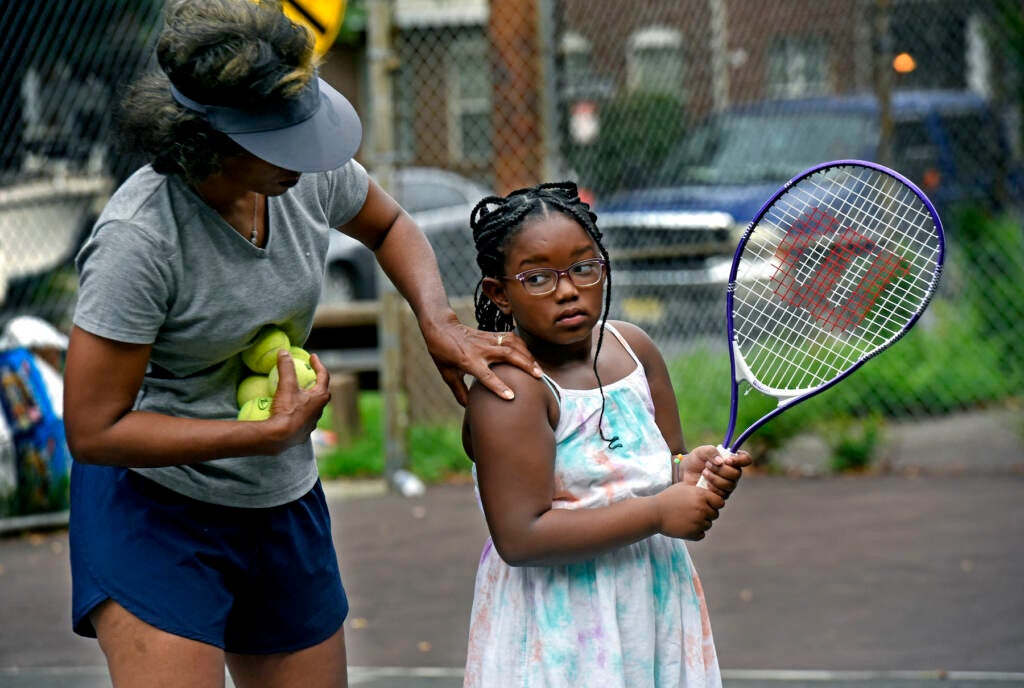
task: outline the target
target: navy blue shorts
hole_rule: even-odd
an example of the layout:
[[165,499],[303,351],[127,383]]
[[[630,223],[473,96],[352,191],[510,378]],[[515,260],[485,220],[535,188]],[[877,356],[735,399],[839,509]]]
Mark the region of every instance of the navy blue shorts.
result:
[[111,598],[146,623],[173,634],[214,645],[232,653],[267,654],[298,650],[323,642],[340,628],[349,610],[332,540],[328,509],[320,482],[301,499],[277,507],[258,509],[221,506],[191,499],[161,486],[129,469],[74,463],[71,478],[70,546],[73,587],[73,630],[88,638],[96,635],[88,615],[100,603]]

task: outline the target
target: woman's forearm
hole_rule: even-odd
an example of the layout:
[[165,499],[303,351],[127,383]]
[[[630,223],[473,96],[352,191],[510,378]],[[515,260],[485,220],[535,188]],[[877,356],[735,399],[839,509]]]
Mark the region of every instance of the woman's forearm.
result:
[[376,258],[385,274],[412,309],[421,324],[452,318],[454,314],[450,306],[444,289],[435,255],[430,243],[408,215],[402,212],[398,217],[375,252]]
[[286,446],[275,431],[273,421],[243,422],[228,420],[208,420],[176,417],[142,411],[132,411],[105,429],[88,433],[69,433],[68,438],[71,451],[76,460],[85,463],[131,467],[154,467],[187,464],[235,456],[266,455],[280,453]]

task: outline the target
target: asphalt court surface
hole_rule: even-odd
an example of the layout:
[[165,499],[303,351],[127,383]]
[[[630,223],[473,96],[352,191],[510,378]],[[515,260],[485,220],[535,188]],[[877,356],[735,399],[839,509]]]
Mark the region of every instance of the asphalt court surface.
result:
[[[705,541],[689,545],[708,599],[718,652],[727,688],[812,688],[830,683],[847,688],[989,688],[1024,685],[1024,555],[1013,543],[1024,542],[1024,475],[898,476],[804,479],[748,476]],[[431,487],[422,498],[409,499],[368,490],[356,498],[330,491],[336,541],[352,608],[346,629],[353,687],[447,688],[460,685],[476,563],[486,532],[471,486]],[[14,688],[109,686],[97,644],[73,635],[67,627],[69,589],[66,532],[58,530],[0,538],[0,607],[7,617],[0,633],[0,686]]]
[[[1005,434],[998,447],[984,444],[992,428],[971,417],[951,435],[928,431],[914,446],[929,443],[927,457],[895,456],[893,471],[878,475],[796,478],[748,474],[705,540],[688,545],[704,587],[726,688],[1000,688],[1024,685],[1024,522],[1024,450]],[[424,496],[410,499],[385,493],[380,482],[327,485],[337,550],[351,605],[346,631],[351,685],[366,688],[453,688],[460,685],[474,576],[487,531],[470,484],[430,487]],[[58,529],[0,536],[0,688],[91,688],[110,685],[97,643],[72,635],[68,622],[70,595],[66,530]],[[959,461],[982,458],[982,470],[964,470]],[[946,452],[941,465],[922,465]],[[950,436],[964,443],[955,449]]]
[[[814,672],[755,672],[755,676],[748,673],[725,671],[723,677],[723,688],[863,688],[1010,688],[1024,685],[1024,674],[1016,675],[994,673],[982,675],[915,676],[906,674],[863,676]],[[461,672],[455,669],[422,668],[418,669],[366,668],[353,667],[350,671],[349,686],[363,688],[458,688],[462,685]],[[99,667],[59,670],[33,670],[20,673],[0,672],[0,686],[7,688],[58,688],[66,686],[77,688],[109,688],[110,681],[105,672]],[[233,683],[226,676],[226,688],[233,688]]]

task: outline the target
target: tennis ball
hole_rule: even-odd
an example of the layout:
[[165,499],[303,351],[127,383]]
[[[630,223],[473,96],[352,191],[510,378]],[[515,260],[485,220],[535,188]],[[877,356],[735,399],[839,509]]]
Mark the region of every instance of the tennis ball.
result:
[[271,418],[271,410],[273,399],[269,397],[256,397],[243,404],[237,416],[238,420],[245,421],[259,421]]
[[269,373],[276,365],[276,357],[279,349],[289,349],[291,345],[289,339],[282,329],[268,324],[261,330],[253,344],[241,354],[243,363],[254,372],[265,375]]
[[293,359],[298,360],[302,360],[306,362],[309,362],[311,354],[303,348],[296,346],[291,346],[289,350]]
[[[313,386],[316,382],[316,373],[308,361],[304,361],[296,358],[292,358],[296,373],[298,384],[301,389],[307,389]],[[276,366],[268,373],[268,378],[271,394],[276,394],[279,380],[279,372]]]
[[242,380],[237,389],[237,400],[239,407],[243,406],[249,400],[259,397],[272,397],[273,393],[270,389],[268,376],[264,375],[251,375]]

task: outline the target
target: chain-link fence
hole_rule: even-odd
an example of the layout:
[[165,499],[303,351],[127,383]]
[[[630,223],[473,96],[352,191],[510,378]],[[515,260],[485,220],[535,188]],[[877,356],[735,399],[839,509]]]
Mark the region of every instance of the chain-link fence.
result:
[[[612,316],[642,324],[663,348],[680,390],[715,389],[682,403],[683,418],[696,417],[696,436],[722,431],[726,406],[725,285],[736,238],[766,199],[787,179],[817,162],[856,157],[886,163],[914,180],[939,207],[951,247],[940,298],[917,331],[844,385],[808,406],[821,415],[917,417],[1007,401],[1024,379],[1021,350],[1024,249],[1021,226],[1022,13],[1017,2],[964,3],[938,0],[795,0],[768,4],[743,0],[650,1],[627,3],[597,0],[492,1],[394,4],[396,157],[399,165],[443,167],[500,193],[545,180],[574,178],[591,198],[614,265]],[[452,422],[460,416],[414,336],[406,339],[416,349],[402,375],[410,425]],[[478,276],[465,223],[460,229],[431,236],[454,296],[467,297]],[[459,300],[456,310],[471,314],[471,301]]]
[[132,161],[114,155],[108,142],[115,95],[120,84],[131,78],[148,58],[163,4],[154,0],[113,0],[67,3],[56,0],[42,0],[30,3],[0,2],[0,181],[0,321],[21,313],[39,315],[67,329],[75,298],[76,278],[70,263],[77,248],[113,187],[134,166]]
[[[368,130],[359,156],[428,231],[456,309],[472,324],[471,296],[478,277],[468,225],[469,210],[484,195],[555,179],[574,178],[592,202],[613,260],[613,315],[648,329],[663,349],[681,386],[694,390],[695,360],[724,352],[724,286],[737,235],[775,188],[811,164],[838,158],[865,158],[889,164],[919,184],[940,208],[951,246],[941,296],[920,328],[862,376],[865,382],[828,396],[829,404],[856,414],[925,415],[1001,402],[1016,394],[1024,378],[1021,198],[1024,13],[1018,0],[787,0],[775,3],[735,0],[349,0],[342,37],[328,53],[321,73],[355,101]],[[107,136],[115,91],[146,63],[159,22],[162,0],[44,0],[0,5],[3,87],[0,145],[0,320],[31,311],[67,328],[76,282],[68,263],[99,205],[134,163],[113,154]],[[406,438],[410,425],[458,423],[458,409],[412,332],[378,335],[378,343],[402,349],[383,377],[394,382],[391,404],[402,406],[401,421],[388,426]],[[343,309],[351,299],[378,299],[370,255],[342,245],[331,253],[324,307]]]

